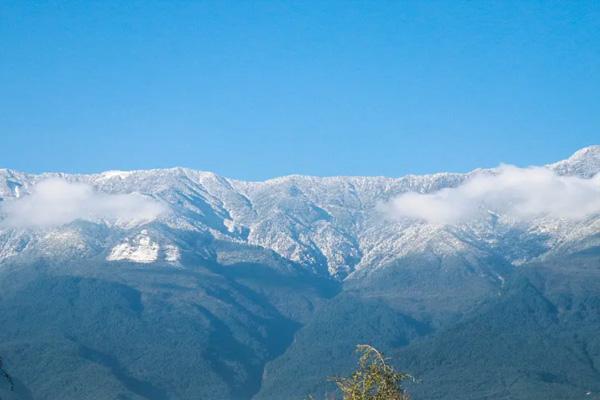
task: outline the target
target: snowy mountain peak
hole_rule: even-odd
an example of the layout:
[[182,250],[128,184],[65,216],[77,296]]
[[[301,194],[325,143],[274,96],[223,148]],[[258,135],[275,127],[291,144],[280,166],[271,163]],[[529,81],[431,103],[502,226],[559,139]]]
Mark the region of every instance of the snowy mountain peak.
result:
[[[10,170],[0,171],[0,262],[20,254],[54,254],[65,257],[92,257],[141,263],[163,262],[178,264],[187,251],[201,258],[219,257],[218,243],[225,242],[237,246],[253,246],[269,251],[313,272],[342,278],[354,273],[387,265],[402,257],[426,253],[438,258],[459,252],[478,258],[500,254],[510,263],[519,263],[542,256],[555,247],[576,251],[593,244],[597,219],[575,222],[546,217],[523,221],[489,212],[474,221],[453,226],[438,226],[411,219],[390,219],[382,211],[381,204],[410,192],[425,194],[457,187],[474,177],[493,176],[501,170],[476,170],[468,174],[448,173],[397,178],[375,177],[317,177],[294,175],[257,182],[248,182],[225,178],[213,173],[183,168],[110,172],[90,175],[50,174],[32,175]],[[589,178],[600,172],[600,146],[591,146],[577,152],[567,160],[546,166],[560,174]],[[81,199],[54,197],[50,208],[68,204],[69,210],[44,210],[44,194],[36,193],[38,183],[57,178],[75,187],[72,193]],[[10,227],[6,214],[25,198],[29,198],[31,210],[47,215],[62,215],[62,219],[52,218],[48,220],[61,226],[36,227],[28,207],[20,207],[20,218],[12,218]],[[66,231],[70,234],[68,243],[59,243]],[[127,221],[127,214],[139,214],[135,221]],[[18,227],[25,220],[28,226]]]
[[569,160],[578,159],[589,158],[593,158],[597,159],[600,158],[600,145],[590,145],[592,146],[585,147],[575,152],[569,159]]
[[556,172],[562,175],[575,175],[587,178],[594,176],[600,172],[600,145],[593,145],[581,149],[577,151],[569,158],[550,165],[550,168],[554,169]]

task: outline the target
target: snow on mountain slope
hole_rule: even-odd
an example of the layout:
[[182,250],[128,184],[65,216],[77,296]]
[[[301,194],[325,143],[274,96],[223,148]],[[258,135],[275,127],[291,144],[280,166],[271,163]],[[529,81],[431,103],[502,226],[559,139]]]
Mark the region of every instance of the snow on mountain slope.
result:
[[138,263],[151,263],[157,261],[160,245],[149,237],[147,230],[142,230],[139,234],[132,239],[126,239],[125,241],[114,246],[110,253],[106,259],[110,261],[129,260]]
[[597,174],[600,170],[600,145],[594,145],[579,150],[570,157],[568,159],[549,165],[550,168],[562,175],[576,175],[585,178],[589,178]]
[[[598,235],[598,217],[593,217],[577,223],[549,218],[540,218],[525,222],[492,213],[475,221],[454,226],[438,225],[409,220],[390,220],[383,215],[377,205],[405,192],[430,193],[445,188],[455,187],[478,174],[494,174],[495,170],[476,170],[466,174],[450,173],[396,178],[374,177],[330,177],[288,176],[260,182],[247,182],[224,178],[212,173],[183,168],[131,171],[112,171],[89,175],[48,173],[36,175],[0,169],[0,203],[15,201],[29,194],[36,184],[49,178],[59,178],[70,182],[90,185],[98,192],[108,194],[140,193],[165,206],[166,211],[153,221],[130,226],[103,221],[94,222],[76,221],[64,226],[43,229],[0,226],[0,261],[29,252],[59,257],[84,257],[101,256],[110,261],[120,260],[139,263],[166,262],[177,263],[187,251],[210,257],[215,256],[210,247],[215,240],[267,248],[313,272],[343,278],[356,270],[381,267],[400,257],[425,252],[442,257],[457,252],[491,254],[499,254],[515,265],[560,249],[579,249],[583,243],[596,243],[586,239]],[[589,178],[600,172],[600,145],[581,149],[568,159],[546,166],[560,174]]]

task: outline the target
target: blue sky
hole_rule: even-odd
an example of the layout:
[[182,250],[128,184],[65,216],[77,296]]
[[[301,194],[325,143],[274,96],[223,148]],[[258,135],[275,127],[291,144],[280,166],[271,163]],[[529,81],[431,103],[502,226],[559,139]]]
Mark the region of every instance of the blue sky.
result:
[[33,172],[47,171],[92,172],[104,170],[185,166],[243,179],[260,179],[294,173],[318,175],[398,175],[446,170],[463,171],[505,162],[520,165],[540,164],[564,158],[580,147],[600,142],[600,2],[499,1],[495,2],[423,1],[176,1],[30,2],[5,0],[0,3],[0,166]]

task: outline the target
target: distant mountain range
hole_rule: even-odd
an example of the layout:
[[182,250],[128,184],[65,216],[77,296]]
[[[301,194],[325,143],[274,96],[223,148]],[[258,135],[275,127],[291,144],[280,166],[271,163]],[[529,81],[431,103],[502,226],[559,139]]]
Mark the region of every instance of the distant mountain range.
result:
[[[1,399],[303,399],[309,394],[323,395],[332,389],[326,376],[348,372],[354,363],[353,346],[362,342],[378,345],[421,382],[410,387],[416,399],[600,399],[600,213],[592,205],[600,170],[600,145],[581,149],[568,159],[536,169],[556,177],[557,182],[541,183],[553,189],[524,204],[522,191],[513,196],[499,196],[516,185],[538,187],[537,175],[516,184],[508,178],[508,189],[488,187],[506,170],[501,168],[396,178],[290,176],[259,182],[245,182],[185,168],[109,172],[87,175],[48,173],[36,175],[0,169],[0,353],[17,384],[13,394],[0,382]],[[448,224],[418,217],[436,207],[420,200],[441,193],[434,204],[458,197],[451,192],[478,180],[486,183],[459,198],[478,196],[485,189],[497,196],[468,217]],[[418,214],[394,213],[394,201],[414,192]],[[514,214],[506,204],[519,208],[521,204],[551,211]],[[563,183],[573,198],[573,217],[561,197]]]

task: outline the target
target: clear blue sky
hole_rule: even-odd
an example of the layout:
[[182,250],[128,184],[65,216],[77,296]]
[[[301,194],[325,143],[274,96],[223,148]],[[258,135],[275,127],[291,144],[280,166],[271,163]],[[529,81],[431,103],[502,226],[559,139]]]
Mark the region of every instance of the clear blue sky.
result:
[[105,170],[184,166],[244,179],[260,179],[294,173],[321,175],[398,175],[446,170],[459,171],[506,162],[521,165],[538,164],[566,157],[576,149],[600,141],[600,2],[596,1],[407,1],[63,1],[59,2],[4,0],[0,4],[0,166],[33,172],[45,171],[90,172]]

